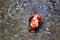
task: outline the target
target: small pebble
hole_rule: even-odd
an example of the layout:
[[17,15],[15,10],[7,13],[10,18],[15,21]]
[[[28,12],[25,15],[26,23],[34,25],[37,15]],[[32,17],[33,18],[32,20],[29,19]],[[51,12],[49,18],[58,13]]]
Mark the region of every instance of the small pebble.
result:
[[19,2],[16,3],[19,4]]
[[46,27],[46,31],[49,31],[48,27],[47,29]]
[[25,6],[26,6],[25,2],[24,5]]
[[16,8],[17,11],[19,8]]
[[0,22],[4,22],[2,21],[0,21]]
[[18,37],[17,33],[15,36],[16,37]]

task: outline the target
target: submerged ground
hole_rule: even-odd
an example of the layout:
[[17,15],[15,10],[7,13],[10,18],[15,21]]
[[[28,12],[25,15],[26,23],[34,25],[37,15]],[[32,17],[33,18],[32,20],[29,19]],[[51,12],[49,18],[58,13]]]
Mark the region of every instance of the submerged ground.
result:
[[[0,0],[0,40],[60,40],[60,0]],[[35,13],[33,12],[39,12],[37,13],[41,16],[42,20],[42,22],[43,22],[41,27],[43,27],[39,29],[37,33],[29,33],[27,29],[28,25],[28,21],[30,17]]]

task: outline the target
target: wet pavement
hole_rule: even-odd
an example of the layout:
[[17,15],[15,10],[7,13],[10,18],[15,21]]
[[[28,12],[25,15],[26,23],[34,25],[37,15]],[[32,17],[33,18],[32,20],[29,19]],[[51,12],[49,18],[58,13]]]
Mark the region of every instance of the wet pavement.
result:
[[[0,40],[60,40],[60,30],[59,32],[60,28],[60,7],[59,3],[60,5],[60,0],[0,0]],[[33,12],[37,12],[41,17],[42,19],[42,23],[41,27],[43,27],[39,29],[37,33],[33,33],[28,31],[27,26],[28,28],[28,21],[30,17],[35,13]]]

